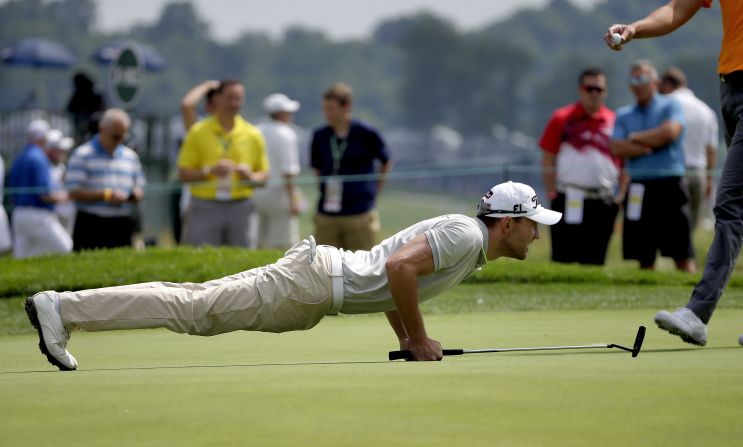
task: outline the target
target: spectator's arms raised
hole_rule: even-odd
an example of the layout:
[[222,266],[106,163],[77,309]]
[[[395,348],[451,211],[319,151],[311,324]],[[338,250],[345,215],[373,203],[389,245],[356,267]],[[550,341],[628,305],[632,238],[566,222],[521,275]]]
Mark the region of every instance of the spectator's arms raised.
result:
[[195,124],[198,118],[197,109],[198,104],[207,94],[210,90],[218,88],[220,84],[219,81],[213,80],[207,80],[189,90],[183,98],[182,97],[180,108],[182,121],[185,129],[188,130]]

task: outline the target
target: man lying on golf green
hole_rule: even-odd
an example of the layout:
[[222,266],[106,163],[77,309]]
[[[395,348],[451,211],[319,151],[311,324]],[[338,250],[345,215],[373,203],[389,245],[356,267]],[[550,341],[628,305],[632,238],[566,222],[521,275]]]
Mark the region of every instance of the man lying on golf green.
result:
[[29,319],[38,332],[40,349],[50,362],[61,370],[75,370],[79,363],[66,349],[70,330],[98,331],[163,327],[176,332],[207,336],[239,330],[278,332],[310,329],[327,314],[354,314],[384,312],[399,340],[401,349],[410,350],[416,360],[439,360],[443,357],[440,343],[427,336],[419,306],[420,301],[427,300],[459,283],[489,260],[505,256],[525,260],[530,242],[540,237],[537,223],[552,225],[561,219],[561,214],[542,207],[534,190],[526,184],[507,182],[495,186],[480,200],[476,218],[456,214],[440,216],[417,223],[388,238],[368,251],[347,251],[328,246],[316,246],[312,237],[295,244],[275,263],[203,283],[180,283],[154,282],[73,292],[45,291],[26,299],[25,306]]

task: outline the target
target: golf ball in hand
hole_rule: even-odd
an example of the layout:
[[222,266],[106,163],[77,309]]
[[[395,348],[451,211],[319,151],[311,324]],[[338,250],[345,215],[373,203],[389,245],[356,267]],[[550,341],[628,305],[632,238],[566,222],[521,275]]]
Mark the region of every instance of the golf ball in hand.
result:
[[622,42],[622,37],[621,35],[617,33],[613,33],[612,36],[612,44],[615,46],[617,46],[621,44]]

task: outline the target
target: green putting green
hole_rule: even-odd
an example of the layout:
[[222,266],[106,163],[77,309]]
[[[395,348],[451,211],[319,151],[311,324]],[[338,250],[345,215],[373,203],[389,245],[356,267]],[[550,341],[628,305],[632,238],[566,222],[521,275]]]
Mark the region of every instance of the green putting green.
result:
[[636,358],[621,350],[598,350],[477,354],[447,358],[441,363],[386,362],[387,351],[398,347],[383,315],[328,317],[311,331],[282,334],[232,333],[207,339],[155,330],[73,334],[69,347],[81,363],[78,372],[58,373],[36,349],[37,338],[31,334],[0,336],[0,411],[2,415],[1,446],[132,445],[142,446],[239,445],[283,446],[294,445],[419,445],[423,446],[532,445],[622,446],[635,445],[740,445],[743,434],[739,413],[743,399],[743,351],[736,338],[743,329],[743,309],[719,309],[711,323],[708,347],[695,348],[657,329],[652,322],[653,310],[569,310],[433,314],[427,317],[428,333],[449,348],[485,348],[610,343],[631,345],[639,324],[649,327],[642,353]]

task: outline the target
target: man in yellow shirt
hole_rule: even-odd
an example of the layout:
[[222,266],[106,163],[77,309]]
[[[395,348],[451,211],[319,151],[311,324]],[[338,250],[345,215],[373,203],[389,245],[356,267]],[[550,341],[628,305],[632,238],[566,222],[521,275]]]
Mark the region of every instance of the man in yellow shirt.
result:
[[264,183],[267,179],[269,167],[264,139],[258,129],[238,115],[244,101],[244,86],[237,80],[226,80],[221,82],[215,95],[215,113],[194,125],[189,131],[181,148],[178,161],[180,181],[191,183],[192,200],[186,213],[183,243],[193,245],[215,245],[249,246],[249,222],[254,207],[251,200],[254,186]]
[[[743,242],[743,124],[740,118],[743,107],[743,0],[719,0],[722,13],[723,39],[718,64],[722,113],[728,152],[719,182],[714,213],[716,221],[714,239],[708,253],[705,269],[686,306],[671,312],[663,310],[656,314],[655,321],[660,328],[680,337],[685,342],[702,346],[707,343],[707,325],[726,286],[733,270]],[[672,32],[692,18],[702,7],[709,8],[713,0],[671,0],[642,19],[630,24],[616,24],[609,27],[604,38],[610,48],[617,50],[634,38],[647,38],[661,36]],[[743,346],[743,334],[738,340]]]

